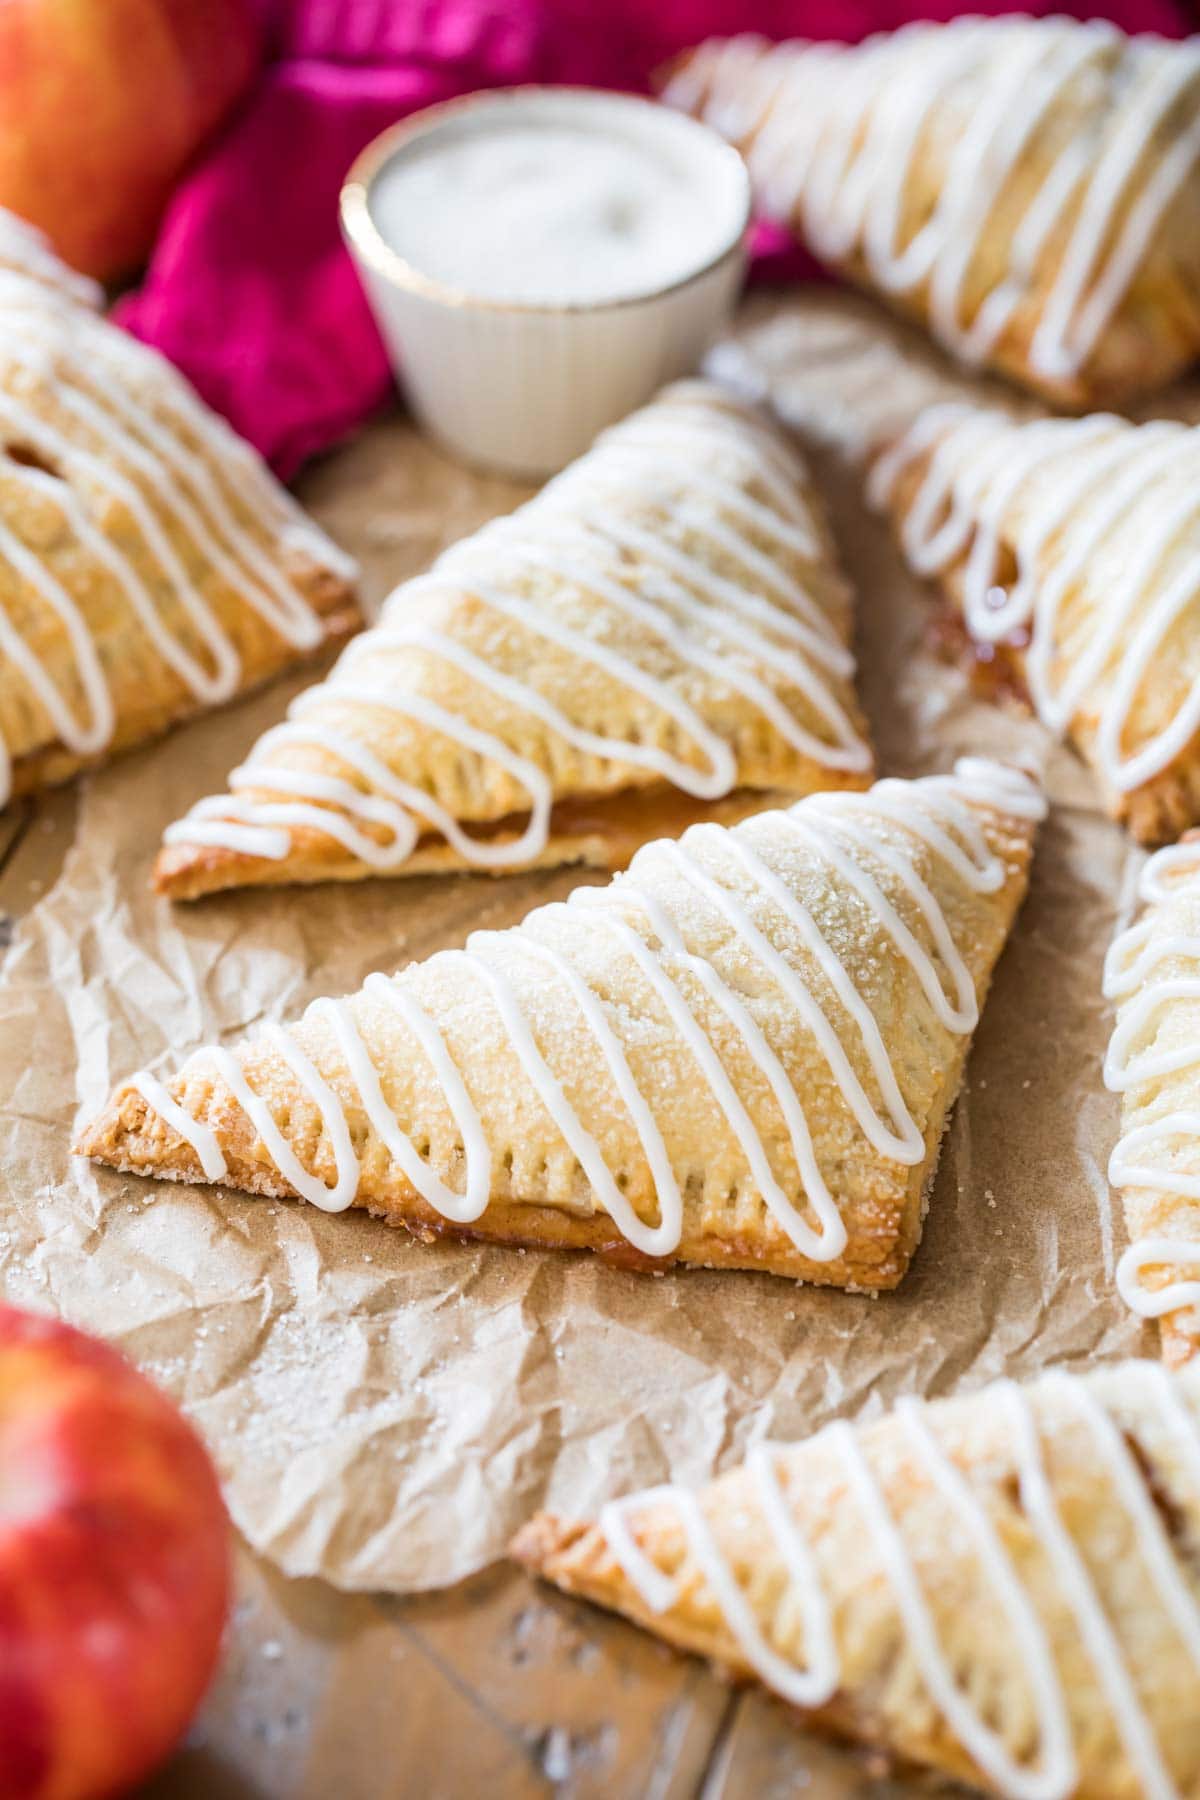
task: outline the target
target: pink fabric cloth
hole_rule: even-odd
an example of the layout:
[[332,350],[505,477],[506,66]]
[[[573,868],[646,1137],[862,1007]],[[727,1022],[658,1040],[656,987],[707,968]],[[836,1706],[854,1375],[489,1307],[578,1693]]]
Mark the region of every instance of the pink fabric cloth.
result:
[[[562,82],[644,89],[655,65],[708,35],[754,29],[773,37],[797,35],[855,40],[915,16],[947,17],[961,10],[940,0],[257,0],[268,11],[271,51],[255,91],[178,190],[166,215],[144,286],[119,309],[124,325],[166,353],[284,476],[355,429],[389,394],[389,367],[337,227],[337,196],[344,173],[359,150],[386,125],[418,108],[472,89],[525,82]],[[1124,28],[1183,35],[1193,26],[1187,0],[1114,0],[1103,10]],[[776,233],[764,247],[771,273],[796,265]],[[1021,11],[1075,10],[1026,4]],[[972,11],[1019,10],[1000,3]]]

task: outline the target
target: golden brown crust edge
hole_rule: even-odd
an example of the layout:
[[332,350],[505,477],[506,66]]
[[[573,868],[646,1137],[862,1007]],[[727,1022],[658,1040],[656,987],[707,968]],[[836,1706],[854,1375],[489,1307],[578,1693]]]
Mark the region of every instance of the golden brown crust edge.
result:
[[[581,1218],[557,1206],[493,1200],[477,1226],[451,1224],[398,1177],[396,1189],[385,1196],[359,1197],[352,1204],[428,1243],[443,1239],[553,1250],[591,1251],[610,1264],[642,1272],[661,1272],[673,1266],[754,1271],[873,1292],[895,1288],[904,1274],[920,1236],[926,1186],[924,1166],[917,1168],[904,1205],[880,1207],[873,1222],[851,1220],[847,1252],[834,1263],[812,1264],[783,1239],[781,1244],[683,1232],[675,1254],[655,1259],[638,1252],[603,1213]],[[79,1134],[74,1151],[128,1174],[204,1185],[205,1178],[194,1153],[131,1086],[119,1089],[98,1117]],[[228,1166],[230,1189],[267,1198],[297,1199],[296,1193],[259,1149],[252,1126],[235,1107],[215,1125]]]

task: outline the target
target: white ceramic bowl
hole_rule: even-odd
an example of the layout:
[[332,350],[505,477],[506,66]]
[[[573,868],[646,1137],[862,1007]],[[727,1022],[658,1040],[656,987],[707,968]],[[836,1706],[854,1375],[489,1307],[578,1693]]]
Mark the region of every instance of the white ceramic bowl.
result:
[[[383,133],[355,161],[340,197],[343,229],[402,385],[423,425],[461,459],[511,474],[538,479],[556,471],[587,448],[600,430],[647,400],[661,384],[694,368],[733,307],[742,281],[750,206],[750,184],[741,157],[705,126],[648,100],[587,89],[534,87],[484,92],[427,109]],[[715,226],[697,247],[696,267],[664,287],[616,300],[543,304],[484,298],[431,279],[389,246],[372,213],[372,186],[393,159],[428,150],[431,136],[483,132],[500,122],[579,125],[582,110],[589,130],[604,130],[649,145],[695,169]]]

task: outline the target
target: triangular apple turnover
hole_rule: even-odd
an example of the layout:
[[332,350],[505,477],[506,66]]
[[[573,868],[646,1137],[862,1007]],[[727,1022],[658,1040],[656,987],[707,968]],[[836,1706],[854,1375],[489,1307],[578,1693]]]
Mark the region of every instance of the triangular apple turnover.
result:
[[853,693],[850,603],[816,497],[797,455],[766,419],[710,384],[682,382],[610,431],[531,502],[449,549],[428,573],[397,588],[377,625],[346,650],[329,679],[303,694],[230,777],[231,794],[204,800],[168,831],[155,876],[160,890],[183,899],[233,886],[470,869],[494,873],[573,862],[620,867],[638,844],[705,816],[731,821],[779,796],[868,783],[872,759]]
[[1083,408],[1159,386],[1200,353],[1200,44],[1126,35],[1104,21],[966,18],[947,24],[915,24],[857,45],[736,39],[706,43],[672,67],[663,97],[709,122],[745,152],[762,210],[788,224],[826,261],[922,323],[961,360],[998,368],[1059,404]]
[[1110,810],[1144,843],[1164,842],[1200,819],[1200,430],[1165,421],[1136,426],[1110,415],[1016,423],[1001,413],[953,404],[929,408],[875,464],[868,488],[873,501],[893,516],[904,553],[915,573],[940,579],[978,653],[1019,681],[1045,725],[1073,742],[1096,774]]
[[966,758],[950,776],[879,783],[867,793],[822,793],[727,829],[709,822],[639,850],[627,875],[532,912],[517,929],[483,932],[392,977],[377,973],[349,1000],[318,1000],[289,1030],[271,1026],[239,1048],[198,1050],[168,1085],[144,1071],[123,1085],[80,1139],[80,1151],[124,1170],[307,1200],[331,1212],[359,1205],[416,1232],[595,1250],[638,1267],[686,1263],[757,1270],[875,1290],[897,1284],[916,1246],[940,1142],[984,993],[1025,889],[1034,829],[1045,803],[1031,778],[991,762]]
[[1140,877],[1139,897],[1146,903],[1143,916],[1113,942],[1105,964],[1104,991],[1119,1007],[1104,1070],[1106,1085],[1122,1095],[1122,1134],[1110,1160],[1109,1180],[1122,1194],[1130,1244],[1117,1266],[1117,1288],[1137,1315],[1160,1320],[1164,1355],[1174,1365],[1190,1359],[1200,1347],[1200,841],[1185,841],[1151,856]]
[[674,1645],[768,1688],[820,1728],[1012,1800],[1167,1800],[1200,1792],[1200,1578],[1194,1548],[1200,1537],[1200,1377],[1171,1375],[1156,1363],[1131,1361],[1081,1376],[1054,1371],[1023,1387],[1006,1380],[966,1397],[923,1403],[910,1397],[870,1424],[833,1423],[802,1443],[756,1446],[745,1461],[698,1492],[664,1485],[611,1503],[588,1525],[539,1516],[512,1547],[517,1559],[567,1592],[620,1612]]
[[66,269],[24,223],[0,213],[0,800],[57,782],[115,752],[158,735],[183,718],[236,696],[356,625],[352,563],[309,521],[255,455],[160,356],[97,316],[98,291]]

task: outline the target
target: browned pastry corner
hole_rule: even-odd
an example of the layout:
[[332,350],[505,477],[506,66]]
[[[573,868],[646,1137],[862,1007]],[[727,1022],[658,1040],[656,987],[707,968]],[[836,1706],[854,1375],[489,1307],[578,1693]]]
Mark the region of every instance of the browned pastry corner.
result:
[[1128,36],[1101,21],[972,17],[874,35],[858,46],[798,41],[774,45],[750,36],[707,42],[664,71],[663,98],[709,123],[735,143],[747,159],[761,210],[784,222],[823,260],[919,323],[961,361],[999,370],[1064,409],[1112,405],[1166,383],[1200,354],[1200,61],[1194,43]]
[[918,1242],[940,1142],[990,976],[1024,893],[1041,795],[1025,775],[969,758],[951,776],[880,784],[868,793],[823,793],[728,828],[709,822],[640,849],[625,876],[534,912],[515,930],[475,933],[462,951],[444,951],[342,1001],[319,1000],[287,1030],[271,1026],[233,1051],[198,1050],[166,1086],[143,1072],[122,1085],[80,1138],[78,1150],[123,1170],[188,1181],[212,1179],[253,1194],[304,1198],[330,1211],[361,1206],[418,1234],[592,1250],[629,1266],[743,1268],[877,1291],[899,1282]]
[[793,448],[766,418],[709,383],[679,382],[611,431],[528,505],[452,547],[428,574],[399,587],[376,626],[347,649],[327,680],[306,693],[231,777],[231,793],[207,799],[168,829],[154,877],[159,891],[184,900],[224,888],[465,870],[496,874],[575,863],[611,869],[625,865],[636,846],[704,817],[727,823],[780,797],[869,784],[872,758],[853,687],[850,601],[818,498]]

